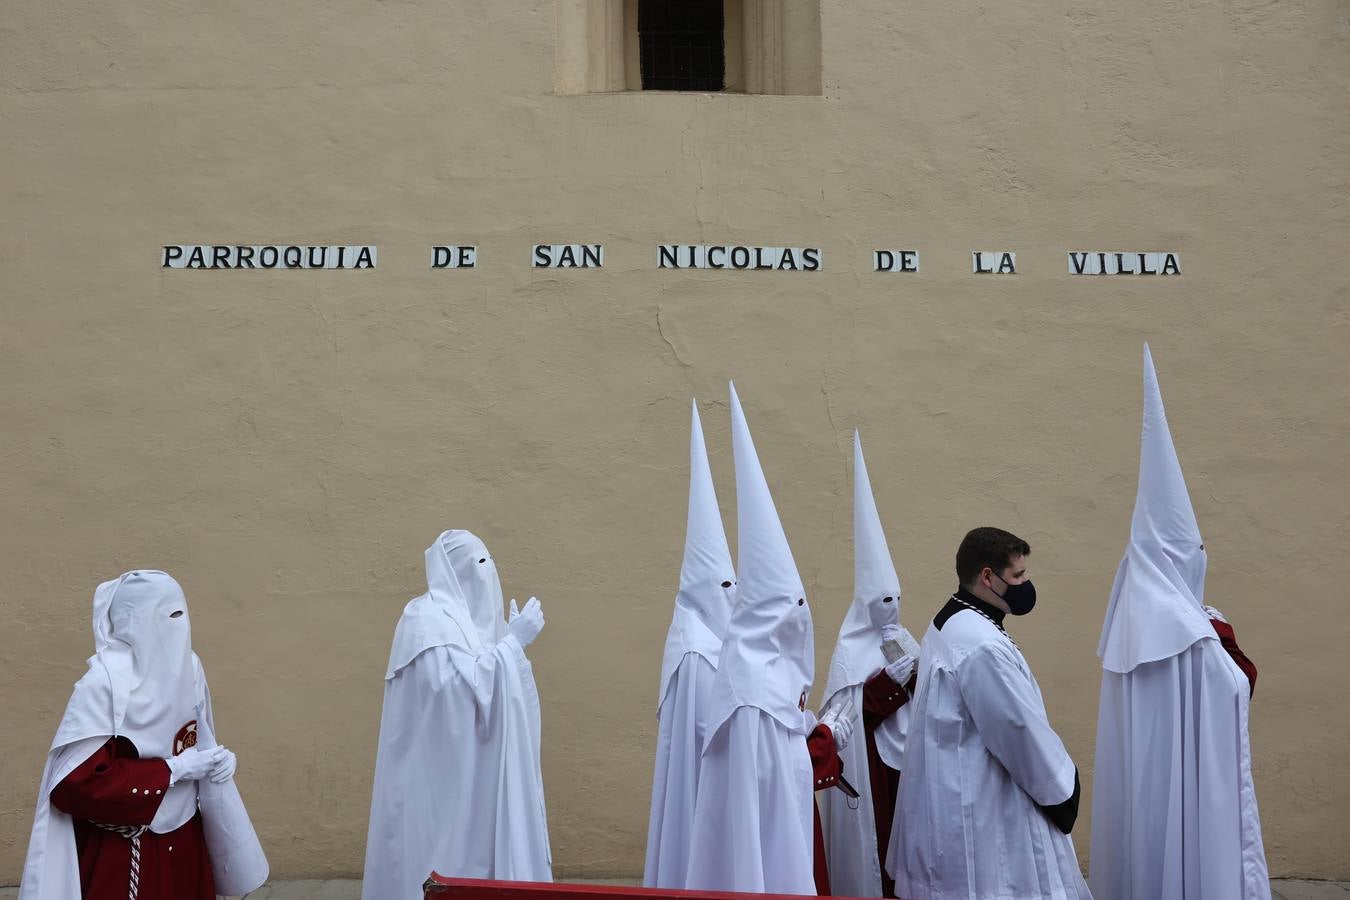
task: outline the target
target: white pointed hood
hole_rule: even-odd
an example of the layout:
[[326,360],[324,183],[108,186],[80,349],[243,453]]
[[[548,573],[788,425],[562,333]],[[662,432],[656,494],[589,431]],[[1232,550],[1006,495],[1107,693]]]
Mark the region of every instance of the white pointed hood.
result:
[[854,598],[845,616],[831,662],[825,694],[826,703],[838,691],[850,686],[863,683],[887,663],[880,649],[882,627],[887,624],[898,624],[901,593],[899,578],[893,563],[876,505],[864,459],[859,432],[854,432],[854,507],[853,511],[855,574]]
[[814,651],[812,619],[805,592],[764,475],[734,385],[730,389],[738,525],[738,574],[737,599],[720,654],[719,668],[713,684],[708,734],[712,736],[737,707],[753,706],[765,711],[791,731],[805,733],[807,720],[802,711],[814,678]]
[[685,548],[673,619],[667,636],[662,665],[658,711],[665,698],[671,678],[686,654],[697,653],[716,669],[735,597],[735,572],[714,487],[698,408],[696,401],[692,405],[689,494]]
[[1216,637],[1203,610],[1203,590],[1207,556],[1170,432],[1152,359],[1147,343],[1144,348],[1144,406],[1138,491],[1131,526],[1130,539],[1113,586],[1098,651],[1105,669],[1120,673],[1130,672],[1138,665],[1174,656],[1199,640]]

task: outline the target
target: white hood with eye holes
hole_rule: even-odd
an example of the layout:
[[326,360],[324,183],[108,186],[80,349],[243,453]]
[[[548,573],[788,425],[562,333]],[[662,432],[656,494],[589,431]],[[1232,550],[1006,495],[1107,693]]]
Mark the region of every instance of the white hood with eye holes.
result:
[[1113,584],[1098,651],[1106,670],[1127,674],[1140,664],[1173,657],[1201,639],[1217,639],[1202,605],[1206,560],[1201,536],[1168,425],[1157,378],[1148,345],[1144,346],[1144,401],[1139,480],[1128,545]]
[[754,706],[770,715],[790,731],[806,734],[811,719],[801,709],[814,681],[814,643],[812,618],[802,582],[770,493],[734,384],[730,389],[738,523],[738,574],[737,599],[720,654],[718,671],[713,684],[707,734],[712,736],[739,706]]
[[491,651],[506,634],[501,587],[494,561],[482,541],[470,532],[456,529],[444,531],[424,553],[428,591],[408,603],[395,631],[386,678],[391,679],[425,650],[437,646],[455,646],[475,654]]
[[693,405],[691,428],[689,497],[685,547],[673,619],[667,635],[662,664],[658,710],[665,699],[671,679],[686,654],[697,653],[716,669],[735,597],[735,572],[712,479],[701,422],[695,401]]
[[834,647],[834,655],[830,660],[830,675],[825,687],[825,702],[845,688],[868,681],[887,661],[881,650],[881,626],[900,624],[900,583],[881,522],[862,450],[862,437],[854,430],[853,435],[853,600],[839,629],[839,641]]
[[191,648],[190,618],[182,589],[170,575],[156,570],[135,570],[98,586],[93,599],[95,654],[88,662],[90,670],[77,684],[53,743],[53,748],[96,735],[122,735],[133,742],[142,758],[173,756],[175,737],[196,715],[205,698],[206,685],[201,666]]

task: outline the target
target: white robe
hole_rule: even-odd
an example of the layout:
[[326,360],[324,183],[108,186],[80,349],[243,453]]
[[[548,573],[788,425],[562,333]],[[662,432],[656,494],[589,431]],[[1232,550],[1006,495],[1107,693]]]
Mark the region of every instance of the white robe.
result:
[[[687,887],[692,890],[815,895],[814,875],[813,769],[804,733],[791,731],[769,714],[751,705],[737,708],[707,741],[703,757],[695,816],[697,822],[718,823],[718,827],[700,827],[693,832]],[[805,721],[815,724],[809,714]]]
[[684,889],[688,872],[691,839],[694,829],[700,758],[703,746],[709,690],[717,670],[701,654],[690,652],[684,655],[667,685],[667,692],[660,707],[656,756],[643,884],[647,887]]
[[922,643],[919,680],[909,732],[887,868],[895,878],[897,895],[912,900],[1069,900],[1091,897],[1078,866],[1071,839],[1056,828],[1038,807],[1063,803],[1072,795],[1077,768],[1048,721],[1039,687],[1020,651],[1002,631],[975,611],[963,610],[950,617],[941,631],[931,626]]
[[1208,558],[1171,435],[1152,357],[1144,347],[1144,396],[1138,491],[1127,545],[1112,588],[1098,651],[1104,665],[1097,735],[1090,872],[1093,889],[1102,900],[1142,900],[1163,897],[1191,900],[1268,900],[1270,892],[1252,773],[1248,725],[1249,683],[1217,638],[1203,603]]
[[1090,881],[1097,900],[1152,900],[1159,897],[1192,900],[1269,900],[1271,895],[1253,782],[1247,724],[1250,683],[1216,638],[1198,641],[1176,656],[1139,665],[1127,674],[1103,671],[1094,786]]
[[490,650],[476,655],[460,647],[443,645],[427,648],[386,681],[375,774],[362,897],[366,900],[421,900],[423,883],[432,870],[447,876],[525,881],[551,881],[551,862],[540,762],[540,706],[531,667],[517,639],[508,635]]

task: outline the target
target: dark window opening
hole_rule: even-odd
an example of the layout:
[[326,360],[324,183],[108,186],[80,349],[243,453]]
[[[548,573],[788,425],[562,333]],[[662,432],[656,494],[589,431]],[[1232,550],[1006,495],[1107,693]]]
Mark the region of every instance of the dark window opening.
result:
[[723,91],[725,76],[725,53],[723,0],[640,0],[638,22],[642,86],[644,90]]

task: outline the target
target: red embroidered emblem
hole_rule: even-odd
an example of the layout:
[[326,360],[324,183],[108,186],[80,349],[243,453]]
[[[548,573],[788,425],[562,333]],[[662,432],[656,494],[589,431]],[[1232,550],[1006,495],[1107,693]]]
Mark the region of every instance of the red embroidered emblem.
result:
[[173,743],[173,756],[181,755],[185,750],[194,747],[197,743],[197,720],[192,720],[182,727],[175,736]]
[[799,702],[799,711],[804,711],[807,695],[805,691],[800,695]]

